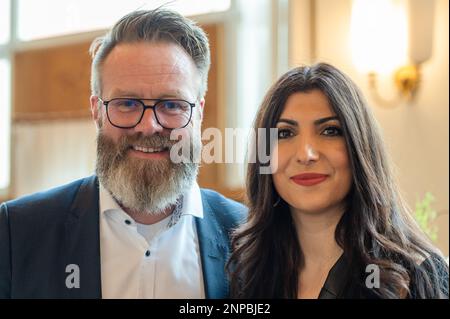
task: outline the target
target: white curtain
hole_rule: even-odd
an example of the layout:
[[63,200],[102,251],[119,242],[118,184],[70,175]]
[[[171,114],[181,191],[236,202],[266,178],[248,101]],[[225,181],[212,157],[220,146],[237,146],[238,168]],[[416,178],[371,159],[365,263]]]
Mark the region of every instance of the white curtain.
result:
[[13,172],[12,179],[13,195],[16,197],[46,189],[66,183],[76,179],[90,175],[94,172],[95,162],[95,139],[96,135],[95,126],[91,119],[46,121],[14,124],[12,129],[13,137],[12,144],[13,160],[12,167]]

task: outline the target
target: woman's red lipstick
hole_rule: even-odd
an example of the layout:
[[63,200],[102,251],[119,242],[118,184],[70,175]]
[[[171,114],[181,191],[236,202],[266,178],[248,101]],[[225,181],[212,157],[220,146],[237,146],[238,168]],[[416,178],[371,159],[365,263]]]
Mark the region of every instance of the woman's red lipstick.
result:
[[306,173],[297,175],[291,177],[291,180],[297,184],[304,186],[312,186],[320,183],[324,181],[328,176],[329,175],[314,173]]

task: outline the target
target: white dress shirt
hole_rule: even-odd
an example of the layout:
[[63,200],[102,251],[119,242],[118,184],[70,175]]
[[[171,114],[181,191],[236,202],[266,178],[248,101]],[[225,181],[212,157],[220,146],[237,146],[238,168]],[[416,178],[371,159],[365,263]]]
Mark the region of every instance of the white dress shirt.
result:
[[124,212],[106,189],[100,184],[100,237],[102,298],[181,298],[185,299],[198,298],[205,298],[205,294],[198,239],[194,217],[204,218],[200,190],[198,184],[194,183],[191,189],[184,193],[178,216],[175,221],[171,215],[155,224],[149,225],[138,224],[129,215]]

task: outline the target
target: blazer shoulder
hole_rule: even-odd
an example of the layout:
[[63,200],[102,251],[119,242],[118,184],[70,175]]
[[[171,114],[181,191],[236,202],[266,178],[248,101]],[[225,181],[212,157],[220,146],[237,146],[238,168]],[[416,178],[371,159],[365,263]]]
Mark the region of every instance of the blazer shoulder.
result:
[[68,210],[82,184],[91,182],[95,182],[96,176],[92,176],[86,178],[80,179],[64,185],[53,188],[48,190],[27,195],[2,203],[2,211],[8,211],[10,218],[17,217],[22,217],[39,212],[39,214],[47,212],[56,212],[64,210]]
[[205,202],[209,206],[216,217],[229,228],[233,228],[244,221],[247,216],[248,211],[247,207],[240,203],[231,199],[227,198],[221,194],[215,191],[208,189],[201,189],[202,199],[205,207]]

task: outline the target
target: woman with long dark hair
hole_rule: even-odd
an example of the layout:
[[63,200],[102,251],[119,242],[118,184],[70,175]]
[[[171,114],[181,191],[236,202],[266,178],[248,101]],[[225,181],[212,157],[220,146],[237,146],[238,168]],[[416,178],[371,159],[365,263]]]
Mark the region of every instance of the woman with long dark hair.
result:
[[272,174],[261,174],[262,162],[248,163],[247,190],[249,211],[248,220],[235,233],[233,244],[234,249],[228,265],[231,279],[231,297],[236,298],[448,298],[448,267],[439,250],[435,248],[414,221],[398,190],[381,135],[373,116],[358,88],[346,75],[331,65],[321,63],[316,65],[296,68],[286,73],[271,87],[257,113],[253,129],[265,128],[269,137],[269,128],[278,128],[278,142],[270,154],[277,154],[271,159]]

